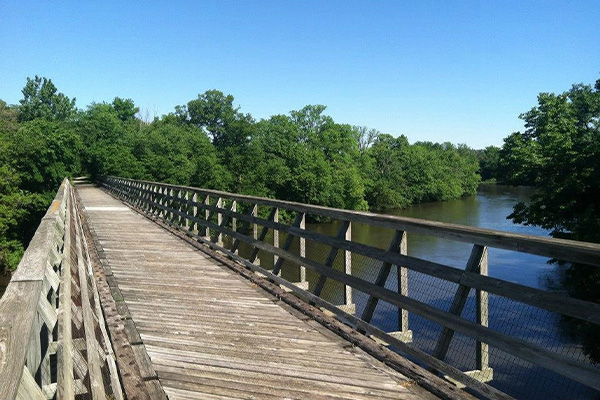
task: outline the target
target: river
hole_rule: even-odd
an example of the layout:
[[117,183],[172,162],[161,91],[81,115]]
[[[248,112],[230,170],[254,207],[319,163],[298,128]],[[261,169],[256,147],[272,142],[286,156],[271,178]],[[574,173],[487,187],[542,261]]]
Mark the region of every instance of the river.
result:
[[[477,194],[452,201],[421,204],[387,213],[396,215],[473,226],[531,235],[547,236],[548,232],[540,228],[515,224],[506,218],[512,211],[513,205],[521,201],[527,202],[532,192],[532,188],[495,185],[481,185]],[[537,344],[577,359],[586,360],[579,345],[565,333],[564,322],[560,316],[499,297],[491,295],[489,302],[489,326],[493,329]],[[495,370],[492,385],[518,398],[537,399],[561,398],[566,399],[582,398],[587,399],[596,398],[597,393],[558,375],[530,365],[506,353],[490,348],[490,366]],[[557,265],[548,263],[547,258],[504,250],[490,249],[488,259],[490,276],[537,288],[546,289],[557,286],[560,269]],[[464,268],[473,245],[414,234],[408,234],[408,255],[417,257],[460,268]],[[449,308],[456,286],[409,270],[408,281],[409,296],[443,309]],[[416,315],[409,313],[409,329],[413,330],[413,345],[428,352],[432,351],[441,330],[440,326]],[[462,335],[456,334],[447,359],[453,364],[467,370],[474,368],[474,341]],[[387,249],[393,233],[389,229],[353,224],[352,229],[353,240]],[[384,303],[378,307],[373,319],[374,324],[389,331],[396,329],[398,319],[396,310],[388,304]],[[379,266],[353,255],[352,267],[353,273],[371,281]],[[306,228],[331,235],[336,235],[339,223],[311,224]],[[339,305],[342,301],[342,286],[330,285],[323,295]],[[307,256],[315,260],[324,259],[325,250],[307,242]],[[475,313],[474,297],[472,292],[462,316],[473,320]],[[364,306],[367,296],[355,290],[353,298],[359,316]],[[309,273],[308,278],[312,288],[317,276]]]

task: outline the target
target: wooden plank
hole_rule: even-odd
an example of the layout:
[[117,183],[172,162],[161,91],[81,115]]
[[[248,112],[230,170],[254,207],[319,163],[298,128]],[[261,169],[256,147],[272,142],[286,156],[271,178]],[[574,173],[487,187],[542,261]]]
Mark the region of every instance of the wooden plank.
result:
[[139,344],[135,345],[132,345],[133,354],[140,369],[141,376],[143,380],[156,379],[158,378],[155,370],[143,344]]
[[[344,250],[343,254],[344,254],[343,262],[344,266],[344,270],[346,274],[352,274],[352,254],[349,250]],[[353,304],[353,300],[352,287],[344,284],[344,303],[346,306],[350,306]],[[352,240],[352,223],[350,222],[344,239],[349,242]]]
[[[339,249],[332,246],[328,254],[324,263],[325,267],[331,268],[333,265]],[[318,279],[313,290],[313,295],[320,296],[326,281],[326,276],[321,275]],[[350,221],[343,221],[338,229],[337,238],[345,238],[350,225]]]
[[[376,307],[379,299],[376,297],[371,295],[368,299],[362,314],[360,318],[366,322],[370,322]],[[396,231],[389,246],[388,251],[394,253],[400,253],[401,246],[405,238],[405,231]],[[374,284],[383,288],[391,270],[392,264],[384,262],[381,266],[377,277]],[[320,294],[315,292],[316,296]]]
[[37,383],[31,375],[29,371],[26,367],[23,367],[20,384],[17,393],[16,400],[46,400],[46,397]]
[[[489,327],[489,322],[488,318],[489,316],[489,296],[487,292],[479,290],[476,290],[475,297],[476,295],[476,322],[482,326]],[[489,346],[487,343],[480,341],[476,341],[476,369],[480,371],[489,370]],[[486,276],[488,273],[488,253],[486,248],[481,258],[481,262],[479,264],[479,272],[482,276]],[[487,374],[491,374],[491,370]],[[488,379],[491,380],[491,375]]]
[[127,339],[123,322],[120,316],[117,312],[115,302],[111,295],[110,288],[103,273],[103,267],[98,256],[97,249],[92,245],[101,246],[99,242],[92,242],[92,232],[86,218],[86,216],[81,210],[82,203],[77,192],[79,212],[82,221],[84,237],[90,248],[90,261],[93,266],[94,274],[97,280],[99,297],[104,313],[112,344],[122,381],[124,394],[128,398],[141,400],[146,399],[150,399],[146,386],[143,382],[130,343]]
[[[433,356],[443,361],[447,354],[452,339],[454,335],[454,331],[446,327],[444,327],[441,332],[433,352]],[[449,312],[454,315],[461,316],[469,295],[471,288],[463,285],[459,285],[454,296],[453,301],[450,307]],[[479,272],[481,264],[485,255],[487,254],[487,250],[484,246],[474,245],[464,271],[475,272]]]
[[[187,395],[205,398],[220,393],[224,398],[228,384],[241,388],[250,378],[242,377],[235,383],[237,373],[230,368],[217,379],[193,376],[192,372],[202,366],[197,361],[204,360],[208,363],[219,362],[229,366],[242,365],[256,370],[265,364],[267,358],[289,376],[300,369],[314,378],[327,379],[331,384],[320,384],[328,391],[319,395],[317,389],[312,390],[317,398],[339,398],[340,385],[334,383],[335,377],[349,381],[348,374],[353,377],[354,386],[348,389],[348,393],[359,392],[356,398],[374,398],[366,394],[368,387],[383,394],[379,398],[397,398],[399,392],[418,398],[402,385],[407,380],[396,381],[387,374],[345,350],[346,342],[334,341],[285,311],[259,291],[214,263],[206,263],[200,253],[194,252],[199,261],[189,263],[185,272],[176,267],[178,262],[165,258],[161,269],[159,261],[146,264],[146,250],[140,252],[133,258],[125,257],[126,251],[105,250],[106,257],[123,256],[119,266],[111,264],[129,312],[138,327],[138,331],[152,360],[152,364],[167,393],[174,393],[175,385],[185,385]],[[266,381],[274,384],[254,392],[255,383],[241,393],[247,395],[272,391],[274,398],[290,398],[292,393],[284,384],[286,378],[274,378]],[[156,362],[160,357],[187,359],[187,366],[176,373],[173,380],[166,379],[166,369]],[[188,245],[166,234],[164,243],[155,248],[176,253]],[[120,229],[123,234],[110,245],[116,249],[126,249],[134,244],[123,239],[130,228]],[[197,379],[210,379],[211,385],[188,386]],[[91,217],[91,225],[96,219],[108,221],[106,215],[97,214]],[[328,362],[319,362],[317,354],[329,354]],[[111,221],[101,227],[106,231],[113,230]],[[256,383],[260,381],[260,376],[269,376],[257,370]],[[304,385],[302,393],[310,392],[310,385]],[[130,221],[139,231],[140,221]],[[170,271],[168,276],[159,274],[161,270]],[[232,324],[225,324],[226,315],[231,319]],[[213,350],[210,355],[201,356],[207,350]],[[128,258],[136,263],[127,267]],[[271,341],[274,336],[281,344]],[[189,297],[191,287],[195,296]],[[357,378],[365,379],[364,386]],[[330,371],[327,366],[337,366]]]
[[[95,336],[96,323],[90,303],[93,294],[89,292],[88,279],[88,269],[85,263],[86,259],[83,253],[81,238],[79,234],[80,230],[76,216],[73,212],[71,215],[71,222],[77,235],[71,238],[75,243],[78,261],[77,266],[79,285],[81,292],[81,306],[83,318],[86,343],[87,365],[90,384],[92,399],[105,400],[106,396],[101,368],[101,362],[99,358],[99,345]],[[85,377],[81,376],[82,380]]]
[[[60,320],[58,334],[58,338],[60,345],[58,350],[57,365],[57,398],[62,399],[74,399],[75,395],[75,386],[73,372],[73,360],[72,323],[71,264],[71,229],[65,229],[64,254],[61,271],[60,311]],[[69,206],[66,211],[66,221],[70,221],[71,208]]]
[[51,331],[53,330],[58,318],[57,312],[43,294],[39,297],[38,308],[38,312],[40,316],[43,320],[47,328]]
[[[466,382],[472,388],[476,388],[479,392],[492,399],[510,399],[511,397],[470,377],[450,366],[417,349],[413,348],[357,318],[340,310],[335,306],[281,278],[265,270],[230,252],[223,250],[225,254],[253,271],[259,271],[278,284],[288,287],[306,299],[330,310],[334,310],[348,320],[376,336],[387,340],[395,346],[421,359],[426,360],[432,365],[440,364],[438,369],[462,382]],[[386,361],[409,372],[411,376],[427,386],[431,390],[445,398],[464,398],[465,392],[456,393],[456,387],[448,387],[447,383],[439,384],[443,381],[434,382],[439,379],[423,373],[423,369],[406,362],[394,353],[388,354]],[[305,307],[311,307],[294,296],[290,296],[277,286],[272,285],[261,278],[215,254],[212,256],[226,263],[232,269],[254,282],[259,281],[267,287],[271,287],[270,292],[282,297],[286,301],[303,311]],[[336,332],[348,332],[349,336],[344,335],[345,338],[352,338],[365,345],[364,336],[358,334],[353,330],[333,319],[317,319],[327,326],[335,326]],[[199,244],[187,238],[183,235],[175,234],[193,245],[202,248]],[[375,353],[386,350],[377,345]],[[369,350],[374,351],[372,345]],[[313,319],[316,314],[312,314]],[[391,360],[390,355],[395,361]]]
[[[11,400],[15,398],[20,383],[27,351],[29,347],[29,340],[33,333],[34,323],[37,317],[36,312],[38,300],[42,285],[42,281],[23,281],[11,282],[0,300],[0,378],[0,400]],[[14,318],[16,314],[20,318]]]

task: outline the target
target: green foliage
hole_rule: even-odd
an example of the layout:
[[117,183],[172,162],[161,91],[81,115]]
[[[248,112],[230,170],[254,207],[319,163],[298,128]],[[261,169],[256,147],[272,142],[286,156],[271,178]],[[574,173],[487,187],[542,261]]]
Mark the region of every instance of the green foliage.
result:
[[19,189],[20,180],[18,174],[7,162],[9,157],[6,151],[6,142],[0,141],[0,148],[0,270],[14,270],[23,254],[24,248],[32,236],[47,205],[46,198],[42,195],[29,193]]
[[84,165],[88,173],[93,177],[101,175],[115,175],[133,178],[142,178],[144,174],[143,167],[133,154],[136,137],[139,133],[141,123],[134,119],[123,119],[122,116],[113,104],[99,103],[93,103],[85,112],[81,112],[75,127],[81,137],[86,149],[84,156],[85,161]]
[[[238,108],[233,107],[234,96],[230,95],[225,95],[221,92],[217,90],[208,90],[196,99],[187,103],[187,115],[184,120],[205,130],[212,139],[215,146],[219,148],[223,148],[234,145],[246,140],[243,133],[243,128],[232,126],[235,122],[246,118],[242,114],[238,113]],[[185,110],[183,107],[178,110]]]
[[[514,184],[532,184],[537,188],[529,204],[518,203],[510,216],[515,222],[539,226],[551,230],[551,235],[555,237],[600,243],[600,170],[597,165],[600,158],[600,79],[594,87],[579,84],[562,94],[541,93],[538,97],[538,105],[522,115],[526,128],[525,133],[514,133],[506,139],[500,154],[500,163],[504,181]],[[581,265],[571,265],[566,272],[563,284],[574,296],[589,301],[600,302],[600,268]],[[594,362],[600,362],[600,330],[597,325],[576,321],[573,325],[582,339],[584,350]]]
[[112,103],[112,105],[119,119],[123,121],[129,121],[134,119],[136,114],[139,112],[139,108],[135,106],[133,100],[129,99],[122,99],[118,97],[115,97]]
[[410,145],[406,137],[402,136],[395,138],[389,135],[379,135],[367,152],[374,162],[368,164],[366,171],[371,180],[367,187],[366,197],[370,205],[375,209],[398,208],[415,203],[433,201],[444,201],[475,193],[480,180],[478,173],[478,163],[474,151],[462,145],[457,147],[449,143],[439,144],[421,142]]
[[13,132],[18,129],[18,108],[15,106],[10,106],[4,101],[0,100],[0,133],[4,133]]
[[58,93],[57,89],[50,79],[39,77],[36,75],[34,79],[27,78],[27,83],[22,91],[23,98],[20,102],[18,117],[19,122],[30,121],[37,119],[56,120],[66,120],[74,116],[75,112],[75,98],[70,99],[62,93]]
[[42,119],[30,121],[21,124],[16,132],[8,132],[4,137],[8,145],[7,150],[11,164],[20,177],[20,188],[26,191],[34,193],[54,193],[62,181],[64,177],[76,175],[81,173],[81,142],[79,137],[69,125],[60,121],[50,121]]
[[493,180],[498,178],[497,174],[499,166],[500,154],[500,148],[495,146],[489,146],[482,150],[478,150],[476,153],[478,158],[480,170],[479,171],[482,180],[485,181]]
[[410,146],[406,137],[394,138],[371,129],[340,124],[325,114],[325,105],[312,105],[258,122],[234,106],[234,97],[215,90],[208,90],[183,106],[176,106],[175,112],[147,124],[135,118],[139,110],[131,99],[115,97],[111,103],[93,103],[82,111],[75,110],[75,101],[58,92],[51,80],[37,77],[27,80],[19,106],[9,106],[0,100],[0,156],[3,162],[0,177],[0,261],[12,269],[38,224],[44,210],[63,177],[84,174],[93,176],[110,175],[203,187],[340,208],[361,210],[403,207],[414,202],[451,199],[473,192],[478,182],[473,152],[466,147],[425,143]]
[[524,133],[515,133],[508,138],[501,153],[501,164],[505,165],[512,162],[511,171],[507,179],[510,183],[533,183],[537,189],[529,206],[521,203],[515,207],[512,217],[516,222],[535,225],[552,230],[552,236],[580,240],[600,242],[600,171],[597,167],[600,156],[600,92],[587,85],[576,85],[569,91],[559,95],[543,93],[538,96],[538,106],[521,115],[527,128]]
[[260,149],[261,162],[256,168],[263,178],[269,195],[282,199],[342,208],[359,209],[366,209],[367,205],[364,199],[364,185],[357,161],[359,154],[357,143],[354,139],[354,133],[350,126],[337,124],[329,117],[321,115],[326,107],[320,106],[308,106],[300,110],[291,112],[290,116],[278,115],[259,122],[254,145]]
[[137,136],[134,148],[134,155],[139,161],[144,171],[144,179],[176,184],[197,186],[207,188],[226,189],[228,180],[227,173],[218,163],[216,152],[205,133],[194,127],[166,124],[158,121],[151,124]]

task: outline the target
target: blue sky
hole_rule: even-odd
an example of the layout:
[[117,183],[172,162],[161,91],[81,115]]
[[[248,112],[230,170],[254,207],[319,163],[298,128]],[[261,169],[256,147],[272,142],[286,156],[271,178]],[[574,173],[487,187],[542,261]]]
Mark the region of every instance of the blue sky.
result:
[[258,119],[289,112],[309,104],[324,104],[336,122],[367,126],[395,136],[404,134],[412,141],[462,142],[476,148],[502,144],[503,137],[524,127],[517,116],[535,105],[538,92],[564,92],[574,83],[592,83],[600,77],[600,1],[299,1],[286,1],[70,2],[3,1],[0,6],[0,98],[15,105],[28,76],[40,75],[51,78],[61,92],[77,99],[77,107],[84,108],[92,102],[110,101],[116,96],[133,99],[147,117],[161,116],[209,89],[218,89],[235,97],[235,104]]

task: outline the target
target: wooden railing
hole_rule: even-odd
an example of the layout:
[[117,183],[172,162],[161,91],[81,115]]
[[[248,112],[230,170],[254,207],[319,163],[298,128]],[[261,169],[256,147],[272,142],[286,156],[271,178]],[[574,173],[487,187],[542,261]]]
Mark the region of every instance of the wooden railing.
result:
[[0,399],[73,399],[78,395],[90,395],[84,398],[123,398],[116,366],[106,330],[85,242],[82,235],[80,222],[74,207],[73,191],[69,181],[65,179],[37,230],[25,253],[0,302]]
[[[559,294],[487,276],[489,247],[533,254],[578,263],[600,266],[600,245],[541,237],[537,237],[415,219],[344,210],[202,189],[112,177],[105,177],[100,182],[113,194],[151,216],[179,230],[294,292],[298,296],[333,313],[346,323],[412,357],[449,378],[489,398],[510,398],[506,394],[486,383],[494,377],[493,365],[489,365],[489,353],[492,348],[600,391],[600,370],[586,360],[575,359],[552,348],[488,327],[489,295],[508,300],[506,304],[522,304],[598,325],[600,321],[600,305]],[[414,233],[471,244],[472,248],[464,269],[457,268],[410,256],[407,252],[407,233]],[[447,286],[453,299],[447,310],[419,300],[408,291],[408,269],[454,285]],[[410,344],[415,333],[409,329],[408,313],[413,313],[442,327],[433,352],[427,352]],[[475,369],[466,373],[444,361],[456,332],[471,339]],[[389,246],[376,246],[354,241],[351,232],[352,224],[380,227],[394,232]],[[387,332],[371,323],[377,304],[384,302],[396,308],[398,327],[392,332]],[[338,221],[337,235],[328,235],[305,228],[306,219]],[[377,270],[372,279],[352,272],[352,256],[370,260]],[[326,283],[332,281],[343,286],[343,304],[333,304],[321,296]],[[321,259],[306,256],[306,240],[329,248]],[[279,276],[284,265],[298,267],[299,282],[294,283]],[[472,319],[462,316],[472,289],[475,293],[475,314]],[[352,290],[362,293],[366,299],[357,317]],[[272,257],[272,266],[260,265],[259,258]],[[311,271],[316,278],[308,286],[305,269]],[[280,235],[286,239],[280,244]]]

